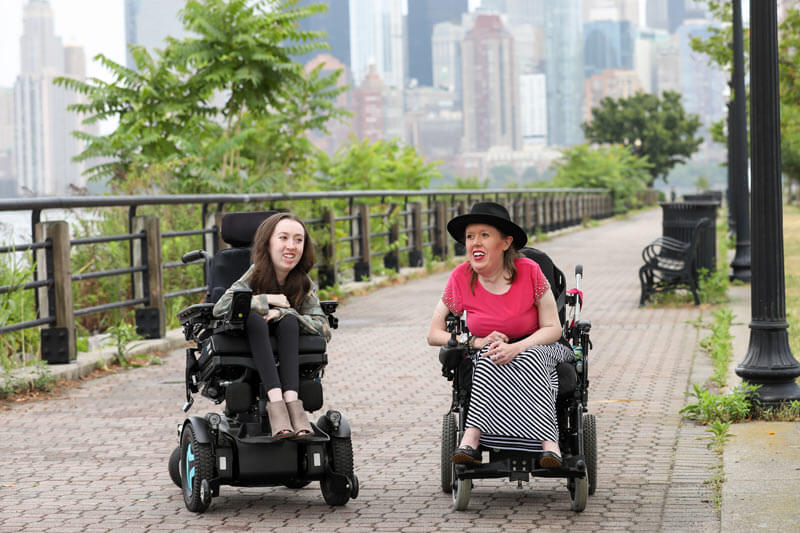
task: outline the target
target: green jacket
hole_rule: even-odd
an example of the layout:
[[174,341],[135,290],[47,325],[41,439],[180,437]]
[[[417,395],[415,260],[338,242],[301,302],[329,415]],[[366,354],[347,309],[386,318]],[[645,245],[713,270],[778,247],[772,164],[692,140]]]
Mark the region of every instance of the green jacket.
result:
[[[299,309],[276,307],[272,307],[281,313],[275,320],[278,321],[288,314],[292,314],[297,317],[301,330],[301,334],[318,335],[323,336],[328,342],[331,338],[331,333],[328,324],[328,320],[322,309],[316,293],[316,285],[312,282],[312,288],[302,301]],[[223,317],[231,307],[233,294],[236,290],[252,290],[249,281],[254,269],[252,264],[245,274],[230,286],[213,307],[213,315],[217,317]],[[253,294],[251,302],[251,310],[265,316],[270,309],[266,294]]]

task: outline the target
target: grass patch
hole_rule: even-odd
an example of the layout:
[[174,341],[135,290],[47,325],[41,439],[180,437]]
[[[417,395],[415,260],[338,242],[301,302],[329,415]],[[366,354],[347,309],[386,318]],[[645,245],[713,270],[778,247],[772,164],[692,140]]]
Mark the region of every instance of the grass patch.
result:
[[723,307],[714,312],[714,319],[711,325],[711,334],[701,340],[700,345],[703,350],[711,357],[714,368],[714,372],[711,379],[718,387],[725,387],[727,380],[727,373],[729,364],[732,358],[732,342],[733,338],[730,332],[730,328],[733,318],[733,313],[729,307]]

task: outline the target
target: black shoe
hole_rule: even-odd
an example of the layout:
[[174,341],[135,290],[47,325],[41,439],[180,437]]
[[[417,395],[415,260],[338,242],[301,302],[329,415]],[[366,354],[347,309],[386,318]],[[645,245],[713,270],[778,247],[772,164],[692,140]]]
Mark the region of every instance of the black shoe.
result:
[[544,451],[541,456],[539,462],[540,467],[545,468],[558,468],[562,466],[562,460],[560,456],[554,452],[548,451]]
[[453,456],[453,460],[454,464],[467,464],[478,465],[482,464],[482,454],[480,450],[473,449],[470,445],[465,445],[456,449],[456,450]]

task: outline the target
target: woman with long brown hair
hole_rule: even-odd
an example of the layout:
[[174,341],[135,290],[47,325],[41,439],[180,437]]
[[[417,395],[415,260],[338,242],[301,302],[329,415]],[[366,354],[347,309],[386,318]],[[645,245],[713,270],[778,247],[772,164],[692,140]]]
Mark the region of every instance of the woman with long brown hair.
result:
[[[312,435],[312,428],[298,395],[299,381],[299,334],[321,335],[328,341],[331,336],[326,317],[321,308],[315,287],[308,275],[314,264],[313,244],[304,224],[296,215],[289,213],[276,213],[260,224],[253,238],[250,269],[230,287],[215,305],[213,311],[215,316],[224,316],[231,306],[233,293],[238,290],[252,290],[251,311],[246,322],[246,333],[257,370],[267,392],[267,410],[273,437],[280,439],[289,437],[302,438]],[[276,339],[280,366],[276,365],[269,338],[271,333]]]

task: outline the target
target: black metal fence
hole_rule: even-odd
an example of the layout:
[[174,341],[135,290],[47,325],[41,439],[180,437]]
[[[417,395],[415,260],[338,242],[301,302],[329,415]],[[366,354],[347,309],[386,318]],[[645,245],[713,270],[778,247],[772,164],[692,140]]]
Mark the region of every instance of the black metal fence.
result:
[[[316,277],[321,289],[349,280],[361,281],[370,277],[375,268],[397,270],[402,266],[423,266],[426,257],[445,259],[458,251],[446,232],[446,220],[466,212],[474,201],[490,200],[505,204],[513,218],[531,235],[580,224],[586,220],[612,216],[613,208],[608,191],[601,189],[507,189],[481,190],[398,191],[394,190],[237,195],[109,196],[95,197],[30,198],[0,200],[0,213],[14,211],[30,212],[31,241],[0,246],[0,254],[32,252],[32,280],[0,287],[0,298],[19,290],[34,290],[36,318],[12,323],[0,323],[0,335],[28,328],[47,326],[41,329],[41,357],[50,362],[67,362],[75,359],[75,318],[125,307],[134,307],[138,331],[150,339],[165,335],[165,300],[205,292],[207,287],[164,287],[164,271],[188,267],[180,261],[162,261],[163,250],[173,251],[170,243],[179,238],[196,238],[196,244],[179,252],[200,248],[211,254],[227,246],[221,239],[219,230],[224,212],[266,209],[291,210],[303,217],[317,245]],[[70,238],[70,225],[64,221],[43,221],[42,213],[55,210],[75,210],[93,212],[127,207],[127,233]],[[130,289],[127,295],[78,309],[73,306],[73,284],[101,278],[130,276]],[[128,242],[128,252],[123,264],[115,264],[103,270],[73,273],[72,254],[80,246]],[[163,209],[191,206],[200,214],[193,229],[162,228]]]

